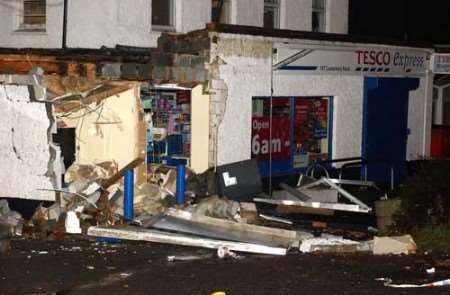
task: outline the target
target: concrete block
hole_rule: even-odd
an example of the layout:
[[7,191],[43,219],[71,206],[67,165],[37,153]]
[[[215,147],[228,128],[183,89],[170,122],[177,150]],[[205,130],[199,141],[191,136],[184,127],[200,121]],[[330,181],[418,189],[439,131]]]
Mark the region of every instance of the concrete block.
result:
[[138,65],[134,63],[125,63],[121,65],[121,78],[128,79],[137,79],[138,75]]
[[101,74],[103,77],[115,79],[119,79],[121,76],[121,64],[119,63],[109,63],[103,65],[101,70]]
[[174,59],[174,55],[170,53],[164,52],[152,52],[151,55],[151,63],[155,66],[171,66],[174,64],[173,59]]
[[138,79],[141,80],[150,80],[152,77],[152,64],[150,63],[146,63],[148,64],[139,64],[138,67]]

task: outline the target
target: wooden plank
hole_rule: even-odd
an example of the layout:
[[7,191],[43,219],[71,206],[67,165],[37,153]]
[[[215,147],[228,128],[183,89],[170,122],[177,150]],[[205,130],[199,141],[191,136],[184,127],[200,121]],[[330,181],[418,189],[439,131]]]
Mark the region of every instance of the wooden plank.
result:
[[297,235],[295,231],[249,224],[236,222],[218,218],[214,218],[177,209],[170,208],[164,213],[168,216],[193,223],[194,225],[222,233],[228,234],[230,236],[230,240],[236,240],[256,243],[254,242],[260,243],[265,245],[289,247],[297,239]]
[[98,227],[90,227],[86,233],[91,236],[115,238],[129,240],[135,240],[169,244],[184,246],[208,248],[211,249],[217,249],[221,247],[225,247],[232,251],[253,253],[275,255],[286,255],[287,250],[283,248],[263,246],[255,244],[236,242],[209,239],[182,235],[153,230],[143,229],[135,227],[112,228]]
[[103,181],[101,185],[103,189],[106,189],[118,181],[123,177],[125,171],[129,169],[133,169],[135,168],[144,162],[144,158],[137,158],[125,166],[114,175],[108,179]]

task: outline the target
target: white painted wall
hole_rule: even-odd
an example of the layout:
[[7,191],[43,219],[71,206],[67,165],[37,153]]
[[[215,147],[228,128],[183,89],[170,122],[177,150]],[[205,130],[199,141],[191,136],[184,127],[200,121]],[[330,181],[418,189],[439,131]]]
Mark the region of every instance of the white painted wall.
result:
[[[280,0],[280,28],[284,29],[306,31],[311,31],[312,23],[312,0]],[[264,0],[231,0],[232,11],[231,14],[231,24],[257,26],[261,27],[263,23]],[[349,0],[327,0],[326,7],[326,32],[333,33],[339,33],[348,34],[348,16]]]
[[326,33],[335,33],[348,34],[348,26],[349,4],[349,0],[328,0],[326,6]]
[[57,179],[53,176],[48,176],[49,167],[59,160],[51,160],[48,132],[52,124],[48,116],[45,103],[31,101],[29,89],[27,85],[14,85],[0,84],[0,132],[2,139],[0,143],[0,197],[7,197],[54,201],[55,192],[40,190],[57,188]]
[[[113,47],[117,44],[146,47],[156,47],[158,38],[162,32],[152,30],[151,21],[151,0],[78,0],[76,1],[69,1],[68,42],[68,47],[93,48],[98,48],[104,45],[109,47]],[[175,0],[175,30],[178,32],[186,32],[205,28],[205,24],[211,21],[211,1],[207,0]]]
[[306,31],[311,31],[312,25],[312,0],[286,0],[281,2],[281,11],[280,28],[283,29],[295,30]]
[[233,13],[231,17],[232,19],[232,24],[255,26],[261,27],[263,24],[263,18],[264,4],[263,0],[232,0]]
[[407,160],[412,160],[430,156],[431,140],[432,110],[432,95],[433,75],[426,77],[420,78],[420,84],[418,89],[414,91],[411,91],[409,96],[408,127],[410,129],[410,133],[408,137],[407,154]]
[[20,31],[19,28],[21,22],[23,9],[23,5],[21,0],[11,0],[9,1],[0,1],[0,47],[26,48],[30,47],[47,48],[60,48],[62,44],[62,30],[63,8],[63,0],[47,0],[47,15],[46,32],[40,32]]
[[[161,31],[153,31],[151,25],[151,0],[75,0],[68,2],[67,45],[73,48],[98,48],[102,46],[113,47],[117,44],[147,47],[156,47]],[[0,47],[61,48],[62,42],[63,0],[47,0],[47,17],[46,32],[17,32],[23,5],[21,0],[12,0],[10,1],[0,1]],[[211,0],[175,0],[175,30],[180,33],[205,28],[205,24],[211,22]]]

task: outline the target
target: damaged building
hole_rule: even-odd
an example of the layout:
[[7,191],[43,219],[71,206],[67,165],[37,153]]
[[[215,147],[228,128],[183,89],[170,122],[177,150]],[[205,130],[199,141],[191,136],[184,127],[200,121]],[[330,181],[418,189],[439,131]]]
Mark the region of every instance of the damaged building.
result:
[[[346,1],[312,1],[299,8],[297,1],[252,1],[252,11],[241,1],[197,1],[189,7],[179,1],[143,1],[137,1],[131,10],[114,0],[94,17],[81,17],[81,11],[89,11],[93,3],[71,2],[64,7],[44,1],[35,1],[39,16],[32,22],[24,10],[23,23],[16,27],[4,26],[14,33],[0,42],[0,69],[1,97],[4,110],[2,129],[7,136],[2,148],[3,172],[1,197],[51,201],[56,200],[72,208],[71,198],[97,207],[101,203],[111,212],[125,209],[117,205],[124,192],[124,170],[134,169],[133,180],[136,188],[135,209],[152,212],[162,209],[165,195],[175,196],[176,174],[162,167],[183,165],[189,168],[187,176],[202,175],[195,183],[202,195],[243,193],[241,175],[236,175],[222,167],[252,160],[256,168],[243,173],[266,179],[272,191],[272,178],[311,172],[317,167],[332,170],[356,167],[356,178],[371,186],[373,182],[393,189],[404,180],[407,162],[430,157],[430,149],[433,75],[429,65],[434,51],[424,46],[347,35]],[[218,190],[210,187],[203,177],[210,170],[219,173]],[[355,204],[351,211],[370,212],[371,208],[347,194],[347,198]],[[296,8],[306,15],[303,20],[289,17],[290,10]],[[338,188],[327,202],[345,194]],[[142,26],[151,28],[151,37],[143,36]],[[82,37],[80,23],[91,28]],[[113,222],[108,214],[94,218]],[[99,23],[109,17],[113,20],[105,27]],[[4,6],[0,12],[4,14],[15,7]],[[259,194],[261,183],[257,180],[253,187]],[[54,31],[53,21],[57,21],[61,31]],[[145,210],[141,200],[151,198]],[[195,9],[202,17],[189,17]],[[114,205],[103,203],[114,198]],[[146,22],[136,24],[146,16]],[[328,183],[333,191],[335,183]]]

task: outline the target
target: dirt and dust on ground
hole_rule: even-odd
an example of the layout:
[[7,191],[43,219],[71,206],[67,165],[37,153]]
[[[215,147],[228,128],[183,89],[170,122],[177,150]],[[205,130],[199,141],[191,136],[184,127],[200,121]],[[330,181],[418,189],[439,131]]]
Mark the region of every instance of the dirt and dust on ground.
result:
[[[298,252],[292,252],[285,256],[278,257],[252,254],[240,254],[240,259],[219,259],[214,250],[209,250],[140,242],[123,242],[112,244],[98,244],[95,239],[71,239],[60,241],[34,241],[19,239],[12,241],[12,250],[8,255],[0,257],[0,294],[178,294],[203,294],[208,295],[216,291],[222,291],[229,295],[264,294],[449,294],[449,287],[398,289],[384,286],[383,282],[375,280],[381,278],[391,278],[395,284],[409,283],[420,284],[450,278],[450,257],[446,256],[435,257],[431,255],[387,256],[376,256],[369,254],[302,254]],[[197,260],[179,261],[168,261],[168,255],[182,257],[197,257]],[[428,274],[426,270],[434,267],[436,272]]]

